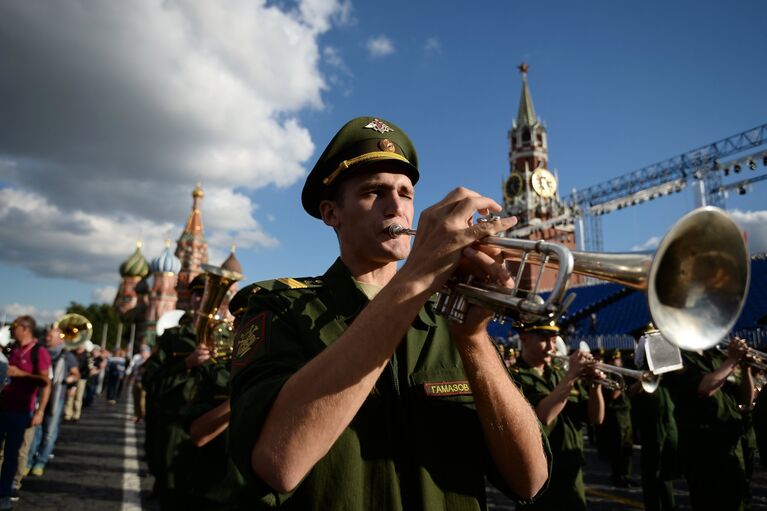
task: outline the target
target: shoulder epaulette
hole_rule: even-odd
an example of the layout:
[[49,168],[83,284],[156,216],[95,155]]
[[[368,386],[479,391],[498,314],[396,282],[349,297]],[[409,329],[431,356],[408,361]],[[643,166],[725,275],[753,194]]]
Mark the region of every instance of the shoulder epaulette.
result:
[[247,310],[250,297],[259,293],[263,293],[276,292],[293,289],[304,289],[321,287],[323,283],[322,280],[316,277],[305,277],[297,279],[289,278],[284,278],[265,280],[251,284],[239,290],[232,299],[229,304],[229,311],[236,317],[243,313]]
[[323,283],[321,279],[314,277],[304,277],[300,278],[283,278],[261,281],[252,285],[260,288],[258,291],[254,290],[253,293],[263,290],[264,291],[278,291],[292,289],[300,289],[321,287]]

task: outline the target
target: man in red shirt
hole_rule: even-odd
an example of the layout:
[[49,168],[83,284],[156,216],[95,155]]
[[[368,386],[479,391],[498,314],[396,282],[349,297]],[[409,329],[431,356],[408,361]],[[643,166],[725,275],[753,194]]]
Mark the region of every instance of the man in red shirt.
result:
[[[11,509],[10,499],[13,479],[17,469],[19,450],[22,444],[25,430],[31,425],[38,425],[42,423],[44,410],[50,391],[49,371],[51,363],[50,355],[35,342],[34,332],[36,324],[31,316],[20,316],[11,324],[11,333],[15,341],[8,357],[9,363],[7,375],[10,380],[0,394],[0,439],[5,441],[2,469],[0,473],[0,510]],[[41,406],[35,411],[37,393],[41,389]]]

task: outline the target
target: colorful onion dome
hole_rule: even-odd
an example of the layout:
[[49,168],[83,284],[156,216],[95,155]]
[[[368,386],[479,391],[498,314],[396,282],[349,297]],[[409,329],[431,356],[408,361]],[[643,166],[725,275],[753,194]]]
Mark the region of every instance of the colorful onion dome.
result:
[[221,266],[223,269],[239,273],[243,273],[243,269],[241,264],[238,260],[235,255],[235,246],[236,245],[232,244],[230,254],[227,259],[223,262]]
[[152,260],[150,267],[152,273],[178,273],[181,268],[181,263],[178,257],[174,255],[170,248],[170,241],[166,239],[166,247],[159,256]]
[[142,242],[138,241],[136,245],[136,249],[134,253],[120,265],[119,270],[121,277],[145,277],[149,272],[149,266],[141,251]]

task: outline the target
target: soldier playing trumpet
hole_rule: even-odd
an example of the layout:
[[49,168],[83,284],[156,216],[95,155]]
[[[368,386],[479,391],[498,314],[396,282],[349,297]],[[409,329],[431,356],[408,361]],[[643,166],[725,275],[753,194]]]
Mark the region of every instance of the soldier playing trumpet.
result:
[[[492,313],[479,307],[470,308],[462,325],[435,315],[429,298],[462,266],[473,267],[475,275],[510,287],[513,281],[504,267],[471,245],[477,240],[512,227],[513,218],[473,225],[472,216],[502,209],[495,201],[460,187],[422,213],[412,253],[408,237],[391,238],[388,227],[395,223],[409,228],[414,218],[414,187],[419,175],[416,152],[405,132],[389,122],[370,117],[350,120],[334,137],[307,178],[302,197],[305,210],[335,230],[341,256],[321,278],[301,279],[284,278],[264,283],[252,297],[235,339],[230,442],[235,463],[264,501],[294,509],[485,509],[485,475],[505,493],[529,500],[543,489],[549,475],[542,434],[531,408],[512,381],[486,331]],[[396,262],[407,257],[407,262],[398,270]]]
[[520,328],[521,355],[511,373],[532,405],[547,434],[553,456],[555,460],[548,491],[536,502],[524,508],[546,510],[582,510],[586,508],[585,492],[582,469],[584,463],[582,425],[585,420],[592,424],[601,424],[604,419],[604,401],[599,382],[604,376],[593,367],[594,362],[590,354],[578,350],[569,356],[566,370],[562,365],[552,363],[556,340],[559,335],[559,327],[552,323],[527,325]]

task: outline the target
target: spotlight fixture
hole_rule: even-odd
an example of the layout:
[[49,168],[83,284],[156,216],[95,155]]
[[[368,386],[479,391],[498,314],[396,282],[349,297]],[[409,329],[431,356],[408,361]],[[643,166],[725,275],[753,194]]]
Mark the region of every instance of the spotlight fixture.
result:
[[729,176],[730,169],[728,168],[730,167],[725,167],[724,170],[724,174],[725,176]]
[[736,163],[733,168],[735,173],[739,173],[741,171],[741,167],[739,163]]
[[719,170],[720,168],[720,164],[718,159],[714,159],[714,168],[715,170]]
[[745,186],[740,186],[738,189],[738,194],[740,195],[744,195],[748,192],[747,191]]
[[763,166],[767,167],[767,154],[765,154],[764,156],[763,154],[762,162]]
[[747,163],[749,169],[753,171],[756,170],[757,166],[756,161],[752,160],[754,159],[749,159]]

